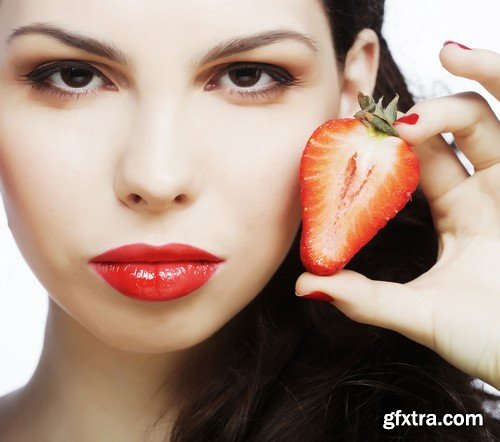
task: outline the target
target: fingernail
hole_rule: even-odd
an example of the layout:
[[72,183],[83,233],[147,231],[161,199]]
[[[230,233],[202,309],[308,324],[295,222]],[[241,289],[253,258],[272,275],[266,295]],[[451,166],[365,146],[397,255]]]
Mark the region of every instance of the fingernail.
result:
[[303,298],[321,301],[325,301],[332,302],[333,298],[320,291],[315,291],[305,295],[300,295],[297,293],[295,294],[301,298]]
[[454,44],[459,46],[460,48],[468,50],[470,50],[472,49],[468,47],[455,41],[449,40],[448,40],[444,42],[443,46],[450,44]]
[[398,123],[402,123],[411,125],[415,125],[419,119],[419,115],[415,113],[411,113],[413,114],[405,115],[403,116],[396,120],[395,120],[394,124]]

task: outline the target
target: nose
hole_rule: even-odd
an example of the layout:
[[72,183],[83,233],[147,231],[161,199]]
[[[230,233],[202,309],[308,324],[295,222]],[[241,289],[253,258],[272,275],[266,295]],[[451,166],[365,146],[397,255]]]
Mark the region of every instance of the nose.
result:
[[174,111],[167,111],[151,106],[147,109],[135,110],[132,126],[126,131],[127,140],[122,151],[115,177],[115,193],[122,202],[135,210],[147,212],[158,213],[174,207],[181,207],[192,203],[196,197],[196,186],[194,168],[190,160],[193,153],[188,150],[186,139],[188,132],[182,130],[180,124],[179,113]]

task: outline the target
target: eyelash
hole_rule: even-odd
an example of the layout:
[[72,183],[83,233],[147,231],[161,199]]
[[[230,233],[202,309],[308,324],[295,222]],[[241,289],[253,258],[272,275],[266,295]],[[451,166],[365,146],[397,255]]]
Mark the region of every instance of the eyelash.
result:
[[246,99],[249,98],[256,100],[264,97],[270,100],[290,87],[301,84],[300,80],[296,79],[286,71],[271,64],[259,63],[238,62],[229,65],[222,69],[206,87],[212,87],[214,83],[227,74],[238,69],[254,69],[260,72],[269,75],[275,82],[273,85],[258,89],[244,88],[246,89],[231,89],[227,92],[224,93],[231,96],[236,94]]
[[[270,64],[258,63],[250,63],[238,62],[225,67],[212,79],[206,87],[210,86],[210,90],[220,91],[212,85],[227,74],[238,69],[251,68],[268,75],[276,82],[272,85],[264,88],[256,89],[230,89],[225,94],[232,96],[236,94],[246,99],[258,100],[264,98],[271,100],[274,96],[283,92],[289,87],[300,84],[300,81],[292,76],[284,70]],[[22,76],[20,83],[31,86],[31,88],[49,95],[54,95],[63,100],[74,98],[78,99],[82,96],[86,96],[90,94],[94,95],[98,93],[96,89],[89,89],[82,92],[72,92],[51,84],[46,80],[54,74],[61,73],[64,69],[77,68],[92,74],[108,83],[112,83],[101,72],[89,64],[76,61],[67,61],[63,62],[55,62],[41,66],[29,73]]]
[[81,69],[96,76],[101,79],[105,79],[105,76],[99,71],[88,64],[76,61],[66,61],[64,62],[55,62],[40,66],[38,68],[27,74],[23,75],[20,81],[21,84],[30,85],[32,89],[51,95],[55,95],[60,99],[80,98],[82,96],[86,96],[90,94],[94,95],[98,92],[94,89],[90,89],[83,92],[71,92],[51,84],[46,80],[53,74],[59,73],[65,69],[74,68]]

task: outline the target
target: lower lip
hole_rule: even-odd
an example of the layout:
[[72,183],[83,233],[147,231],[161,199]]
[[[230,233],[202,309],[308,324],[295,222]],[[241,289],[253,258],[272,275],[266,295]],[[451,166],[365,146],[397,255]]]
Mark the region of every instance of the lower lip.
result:
[[210,262],[164,262],[160,263],[89,263],[94,269],[105,281],[122,294],[141,301],[167,301],[183,297],[194,291],[208,281],[221,264]]

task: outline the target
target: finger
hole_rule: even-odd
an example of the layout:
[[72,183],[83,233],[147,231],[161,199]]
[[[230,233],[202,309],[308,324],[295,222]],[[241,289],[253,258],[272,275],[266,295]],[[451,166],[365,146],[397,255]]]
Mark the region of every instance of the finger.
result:
[[470,50],[462,48],[457,44],[446,44],[441,50],[439,56],[443,67],[453,74],[462,77],[474,80],[478,82],[490,92],[495,98],[500,99],[500,54],[489,50],[479,49],[472,49]]
[[[414,132],[422,131],[420,127],[410,130],[406,124],[394,124],[401,137],[411,144],[412,148],[419,157],[420,166],[420,181],[419,186],[429,201],[433,201],[451,189],[458,185],[467,178],[469,174],[450,146],[440,134],[432,136],[429,138],[420,137],[417,145]],[[414,112],[413,108],[409,111],[408,115]]]
[[[500,136],[500,125],[498,119],[485,99],[479,94],[472,92],[467,92],[445,97],[422,101],[416,104],[408,113],[417,113],[420,117],[416,125],[398,124],[396,127],[401,137],[414,146],[415,151],[421,157],[423,173],[421,185],[428,189],[430,184],[438,186],[438,189],[430,190],[434,195],[445,192],[450,182],[454,181],[458,173],[458,165],[452,170],[451,164],[446,164],[447,169],[434,170],[434,177],[425,172],[425,168],[432,167],[429,163],[429,155],[425,151],[427,146],[422,143],[434,134],[452,132],[457,144],[473,165],[476,171],[486,168],[500,161],[500,150],[498,143]],[[454,179],[450,180],[446,177],[447,173],[453,173]],[[462,165],[462,175],[468,174]],[[449,152],[456,157],[448,147]],[[455,164],[459,163],[457,158]]]
[[347,316],[355,321],[390,329],[400,333],[424,345],[430,346],[432,342],[433,329],[432,322],[432,305],[429,299],[410,286],[396,283],[371,280],[360,274],[349,270],[341,270],[330,276],[319,276],[306,272],[299,277],[296,283],[295,290],[298,296],[314,292],[321,292],[332,297],[333,304]]

